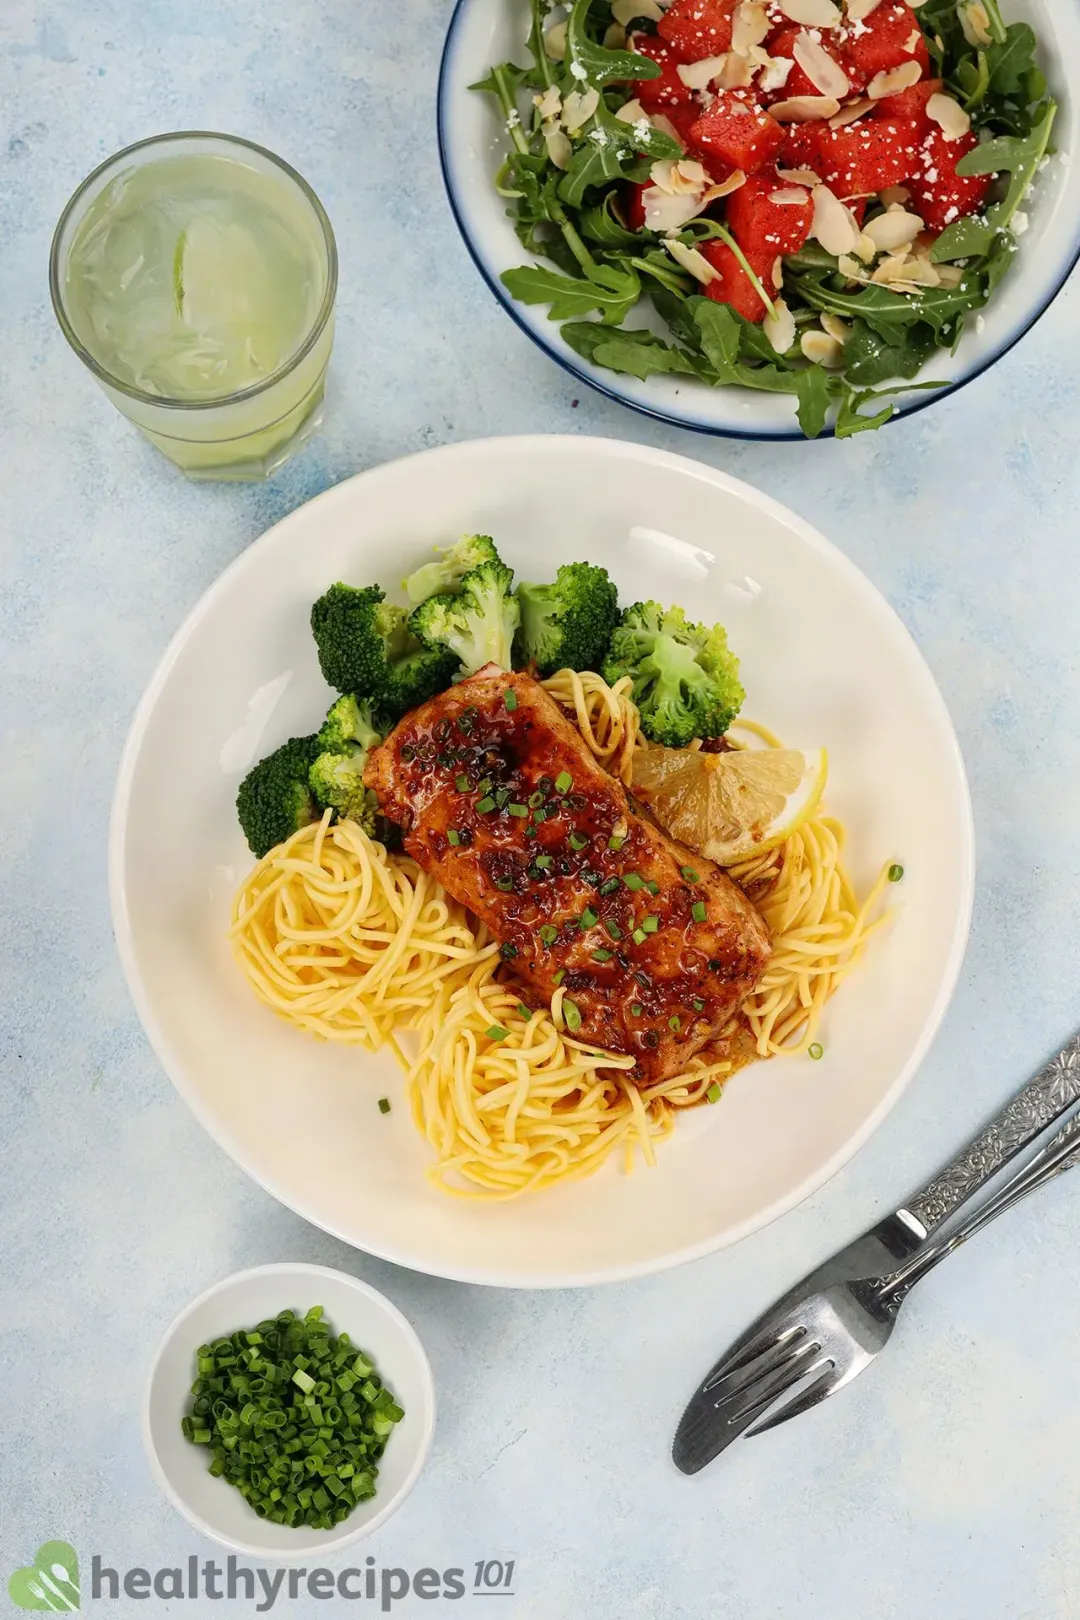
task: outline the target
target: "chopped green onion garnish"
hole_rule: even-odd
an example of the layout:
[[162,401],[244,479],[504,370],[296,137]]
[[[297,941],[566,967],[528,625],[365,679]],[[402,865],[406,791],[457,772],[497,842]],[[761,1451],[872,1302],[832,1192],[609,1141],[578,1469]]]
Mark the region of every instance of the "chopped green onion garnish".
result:
[[545,924],[540,927],[538,931],[538,935],[542,943],[546,945],[550,945],[554,943],[558,936],[558,929],[555,925],[549,924]]
[[514,944],[510,942],[506,942],[500,948],[500,955],[505,960],[511,960],[517,957],[518,953],[518,947]]
[[890,883],[897,883],[904,877],[904,869],[902,865],[895,863],[889,867],[887,876]]
[[706,1094],[706,1099],[710,1104],[714,1104],[720,1100],[722,1093],[722,1088],[720,1084],[714,1081],[707,1089]]
[[381,1114],[388,1114],[391,1110],[391,1104],[388,1098],[384,1097],[378,1100],[378,1107]]
[[692,868],[684,865],[681,869],[681,874],[687,882],[694,883],[700,881],[699,874]]
[[504,690],[504,706],[507,712],[514,712],[518,705],[516,693],[511,689]]
[[493,784],[490,777],[485,777],[478,784],[477,790],[481,795],[490,793]]
[[681,1020],[677,1014],[672,1014],[668,1021],[669,1027],[672,1031],[677,1032],[681,1029]]
[[620,880],[613,876],[600,885],[599,892],[601,896],[607,896],[617,891],[620,886]]
[[506,788],[502,788],[497,791],[494,796],[496,805],[500,809],[505,808],[510,799],[510,790]]
[[696,923],[705,923],[707,915],[707,909],[704,902],[698,901],[693,904],[691,912],[692,918]]
[[645,933],[649,934],[657,932],[659,928],[659,917],[650,914],[643,919],[641,926]]
[[449,844],[456,847],[459,846],[461,841],[459,832],[453,828],[449,828],[447,834],[447,839]]
[[660,893],[660,884],[655,880],[649,880],[646,885],[648,892],[654,897]]
[[630,873],[623,876],[622,881],[631,892],[635,892],[645,887],[645,880],[641,878],[639,874],[635,873]]
[[456,779],[455,785],[458,791],[463,793],[470,792],[473,786],[471,779],[465,775],[459,775]]
[[517,1009],[520,1016],[527,1021],[531,1019],[532,1011],[523,1003],[519,1003]]
[[692,1005],[695,1011],[699,1013],[703,1011],[705,1005],[704,1001],[698,998],[693,998]]
[[582,1018],[580,1011],[574,1002],[565,998],[562,1004],[563,1018],[567,1028],[574,1032],[581,1028]]
[[579,851],[587,847],[589,840],[576,831],[571,833],[569,840],[570,845],[575,851]]
[[527,839],[535,839],[537,835],[537,829],[531,825],[526,825],[523,830],[523,836]]
[[495,800],[488,796],[486,796],[477,802],[476,809],[479,814],[486,814],[495,810],[496,806]]
[[314,1388],[315,1382],[305,1370],[297,1369],[292,1376],[292,1382],[296,1384],[305,1394],[310,1393]]
[[538,824],[542,824],[546,818],[547,813],[544,807],[540,806],[533,811],[533,820]]
[[553,976],[553,982],[556,986],[560,985],[565,977],[565,968],[560,968]]
[[535,857],[535,864],[538,869],[543,870],[547,870],[551,868],[553,861],[553,856],[546,854],[540,854]]
[[609,850],[616,852],[622,848],[626,840],[624,836],[613,836],[608,839],[608,846]]
[[820,1044],[815,1042],[808,1047],[808,1056],[815,1061],[820,1060],[823,1056],[823,1048]]
[[493,1040],[500,1041],[508,1037],[509,1031],[501,1025],[496,1024],[489,1027],[486,1031],[487,1037]]
[[643,1014],[643,1006],[639,1003],[635,1003],[631,1005],[631,1014],[635,1017],[641,1017]]
[[612,940],[619,940],[622,936],[622,929],[613,919],[607,918],[603,921],[605,929]]
[[556,777],[554,786],[557,793],[564,795],[569,791],[573,784],[573,779],[571,775],[564,771]]
[[588,929],[596,925],[599,919],[598,913],[589,906],[582,912],[580,920],[582,927]]
[[527,819],[529,813],[527,805],[523,803],[510,803],[507,808],[510,815],[516,818]]
[[605,962],[611,959],[613,954],[611,951],[605,948],[598,948],[591,953],[593,960],[599,962]]
[[513,890],[513,879],[510,875],[496,879],[496,887],[502,891],[509,892]]
[[542,805],[545,800],[545,795],[537,789],[528,797],[528,803],[531,808],[536,808]]
[[645,942],[646,936],[644,929],[640,927],[636,927],[633,931],[631,937],[634,943],[639,945]]

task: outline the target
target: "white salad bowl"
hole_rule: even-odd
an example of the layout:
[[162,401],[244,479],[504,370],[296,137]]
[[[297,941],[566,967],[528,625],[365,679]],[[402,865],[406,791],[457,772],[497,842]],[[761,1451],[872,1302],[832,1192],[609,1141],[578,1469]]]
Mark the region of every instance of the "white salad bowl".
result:
[[[656,376],[641,380],[594,366],[567,345],[544,306],[529,306],[513,299],[499,277],[506,270],[536,261],[521,247],[493,179],[508,150],[506,132],[494,97],[468,89],[502,61],[528,62],[529,5],[526,0],[457,0],[448,30],[439,77],[437,117],[440,158],[451,209],[475,265],[496,298],[522,331],[564,368],[605,395],[661,421],[715,435],[751,439],[801,439],[792,396],[705,385],[679,376]],[[1061,290],[1080,257],[1080,164],[1069,161],[1076,150],[1077,109],[1063,65],[1080,60],[1080,4],[1075,0],[1001,0],[1006,22],[1028,20],[1040,41],[1039,60],[1059,104],[1052,143],[1056,151],[1039,176],[1024,208],[1029,222],[1013,264],[980,318],[969,320],[955,353],[935,350],[922,374],[942,387],[897,396],[898,417],[922,410],[985,372],[1028,332]]]
[[[890,607],[848,559],[790,511],[727,474],[644,446],[600,439],[538,436],[453,444],[360,474],[292,513],[241,555],[211,588],[174,639],[137,712],[120,768],[111,833],[111,895],[118,946],[137,1009],[160,1060],[183,1097],[222,1147],[274,1195],[311,1221],[358,1247],[418,1270],[467,1281],[525,1287],[572,1286],[646,1274],[707,1254],[761,1227],[815,1190],[854,1153],[893,1106],[928,1047],[956,983],[969,923],[973,865],[970,809],[961,757],[943,701],[918,650]],[[865,892],[886,862],[903,862],[907,876],[888,895],[893,914],[826,1011],[821,1062],[779,1058],[738,1072],[718,1106],[686,1111],[652,1167],[627,1174],[612,1160],[592,1179],[501,1204],[449,1197],[427,1181],[432,1152],[411,1121],[404,1078],[392,1055],[315,1041],[261,1005],[233,960],[227,934],[232,893],[252,862],[234,813],[237,784],[252,764],[288,737],[313,731],[333,697],[321,679],[309,626],[310,604],[336,579],[393,587],[438,544],[475,531],[491,534],[521,579],[550,579],[560,563],[583,559],[607,566],[625,604],[651,596],[727,626],[748,689],[745,710],[793,745],[829,749],[828,805],[847,822],[852,879]]]
[[[172,1323],[158,1347],[147,1383],[142,1410],[143,1439],[155,1476],[171,1502],[193,1527],[235,1552],[271,1563],[288,1563],[303,1559],[321,1563],[377,1530],[399,1509],[419,1479],[431,1449],[435,1422],[435,1391],[430,1365],[417,1335],[403,1314],[377,1290],[347,1273],[307,1263],[276,1263],[244,1271],[220,1281],[188,1305]],[[180,1428],[196,1373],[195,1353],[199,1346],[290,1310],[302,1314],[318,1304],[335,1333],[347,1332],[357,1349],[366,1353],[406,1414],[394,1427],[379,1465],[376,1496],[356,1506],[347,1519],[329,1531],[284,1526],[259,1517],[235,1486],[209,1473],[207,1448],[187,1441]]]

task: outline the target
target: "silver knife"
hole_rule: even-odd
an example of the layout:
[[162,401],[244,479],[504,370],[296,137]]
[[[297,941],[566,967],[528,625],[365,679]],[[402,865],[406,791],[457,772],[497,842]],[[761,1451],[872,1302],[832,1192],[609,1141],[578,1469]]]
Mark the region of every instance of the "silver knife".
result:
[[1013,1098],[954,1160],[917,1195],[813,1271],[767,1310],[725,1353],[702,1382],[682,1416],[673,1444],[673,1460],[684,1473],[695,1473],[760,1418],[760,1411],[747,1414],[745,1422],[734,1425],[718,1413],[714,1389],[721,1369],[732,1365],[759,1335],[765,1323],[783,1315],[802,1300],[835,1284],[879,1277],[892,1272],[1016,1156],[1080,1100],[1080,1032]]

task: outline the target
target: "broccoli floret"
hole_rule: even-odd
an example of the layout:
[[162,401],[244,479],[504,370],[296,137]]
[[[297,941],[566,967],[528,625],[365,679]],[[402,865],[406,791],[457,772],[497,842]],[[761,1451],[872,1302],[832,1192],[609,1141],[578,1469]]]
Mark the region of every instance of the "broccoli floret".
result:
[[363,697],[378,698],[387,684],[389,665],[412,649],[404,609],[386,603],[384,593],[379,586],[357,588],[338,582],[312,605],[311,624],[322,672],[328,684],[343,693],[356,693]]
[[456,594],[466,573],[488,561],[501,562],[491,537],[481,535],[467,535],[450,547],[436,548],[441,560],[424,565],[403,581],[403,587],[411,604],[418,604],[435,594]]
[[511,669],[513,640],[520,620],[520,611],[512,593],[513,572],[500,562],[487,561],[464,575],[457,595],[441,594],[429,598],[413,611],[409,619],[410,629],[429,647],[446,649],[455,655],[461,666],[460,675],[467,677],[491,661],[506,669]]
[[706,739],[723,735],[738,713],[746,694],[738,678],[738,661],[728,648],[726,631],[719,624],[710,628],[688,622],[681,608],[665,609],[653,601],[632,605],[622,615],[614,631],[601,674],[611,685],[628,674],[633,680],[633,698],[640,710],[643,730],[651,741],[671,747],[684,747],[695,737]]
[[318,807],[309,784],[309,770],[320,749],[318,737],[311,736],[291,739],[257,764],[240,783],[236,804],[239,821],[252,852],[260,859],[302,827],[318,818]]
[[386,690],[380,695],[380,712],[396,723],[404,714],[448,687],[458,668],[458,661],[454,654],[444,649],[428,648],[411,638],[414,649],[390,665]]
[[352,753],[322,752],[311,764],[309,778],[310,788],[323,808],[333,808],[339,816],[357,822],[369,836],[375,837],[378,802],[375,794],[363,784],[363,773],[367,758],[367,749],[359,749]]
[[325,721],[317,736],[321,752],[350,752],[353,744],[365,750],[381,743],[384,729],[376,720],[371,702],[366,699],[359,699],[351,693],[337,699],[329,710]]
[[559,567],[555,583],[549,585],[521,584],[515,594],[521,611],[521,625],[515,641],[515,661],[518,667],[534,661],[542,678],[560,669],[586,670],[598,668],[618,618],[617,591],[605,568],[585,563],[574,563]]

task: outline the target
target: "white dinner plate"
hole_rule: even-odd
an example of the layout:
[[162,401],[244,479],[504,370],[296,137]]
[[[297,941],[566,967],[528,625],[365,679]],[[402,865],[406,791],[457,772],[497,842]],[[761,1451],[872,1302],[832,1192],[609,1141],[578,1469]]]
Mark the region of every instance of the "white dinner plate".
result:
[[[519,437],[446,446],[366,472],[332,489],[277,524],[223,573],[181,627],[139,707],[121,763],[111,831],[111,896],[120,955],[143,1025],[172,1082],[219,1144],[271,1193],[308,1219],[359,1248],[425,1272],[474,1282],[529,1287],[588,1284],[654,1272],[733,1243],[806,1198],[854,1154],[894,1104],[926,1051],[954,989],[969,926],[973,871],[972,819],[961,756],[943,701],[916,647],[888,604],[848,560],[798,517],[740,481],[689,460],[630,443],[573,437]],[[849,863],[857,886],[870,885],[884,860],[902,861],[906,877],[888,896],[896,915],[826,1011],[823,1060],[777,1059],[739,1072],[718,1104],[682,1117],[653,1170],[608,1165],[590,1181],[498,1205],[455,1199],[428,1184],[429,1147],[412,1126],[401,1074],[392,1057],[321,1044],[284,1024],[257,1001],[233,962],[226,934],[232,892],[251,861],[233,809],[238,782],[253,762],[289,736],[314,731],[333,696],[321,679],[309,627],[310,603],[337,579],[394,589],[434,546],[471,531],[490,533],[522,579],[550,579],[558,563],[586,559],[608,567],[625,603],[648,597],[682,604],[697,620],[723,620],[743,664],[748,714],[767,723],[792,745],[829,749],[828,802],[850,828]]]

